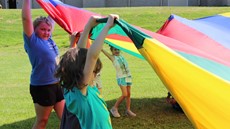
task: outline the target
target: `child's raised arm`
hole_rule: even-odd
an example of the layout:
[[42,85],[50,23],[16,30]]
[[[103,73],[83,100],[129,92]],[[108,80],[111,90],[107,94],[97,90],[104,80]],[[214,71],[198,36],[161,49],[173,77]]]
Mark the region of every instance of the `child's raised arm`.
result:
[[31,5],[30,7],[31,3],[31,0],[23,0],[22,11],[22,18],[23,32],[29,37],[31,36],[34,31],[32,18],[31,13]]
[[111,28],[114,26],[114,20],[120,17],[117,16],[119,15],[116,15],[110,14],[108,18],[108,20],[105,26],[102,31],[101,31],[99,35],[95,40],[94,42],[89,49],[89,53],[88,54],[90,58],[94,58],[97,59],[103,47],[104,41],[106,37],[108,32],[110,29]]
[[70,42],[70,48],[75,48],[77,46],[76,43],[78,39],[79,39],[81,34],[79,33],[81,32],[73,32],[70,36],[69,38]]
[[96,26],[98,23],[95,21],[100,18],[102,18],[97,16],[92,16],[89,20],[84,29],[82,34],[81,35],[77,45],[79,48],[86,48],[87,43],[89,35],[90,32],[92,28]]
[[104,55],[108,57],[113,63],[114,59],[114,56],[103,49],[101,50],[103,54],[104,52]]
[[[103,47],[104,41],[109,30],[111,28],[114,26],[114,20],[120,17],[117,15],[110,14],[108,18],[108,20],[105,26],[102,31],[101,31],[99,35],[95,40],[94,42],[90,47],[87,54],[86,61],[86,62],[83,73],[84,75],[83,84],[88,84],[93,73],[95,66],[96,62]],[[94,27],[96,24],[96,20],[99,18],[91,17],[94,19],[90,19],[86,26],[84,31],[83,34],[87,32],[89,33],[92,27]],[[87,37],[88,39],[88,35],[86,33]]]

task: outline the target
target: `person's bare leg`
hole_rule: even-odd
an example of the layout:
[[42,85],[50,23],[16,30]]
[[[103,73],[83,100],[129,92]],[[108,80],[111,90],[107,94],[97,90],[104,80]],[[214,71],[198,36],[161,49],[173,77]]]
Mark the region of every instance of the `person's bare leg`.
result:
[[63,101],[58,102],[54,105],[54,109],[59,119],[61,120],[62,116],[65,103],[65,100],[61,100]]
[[127,91],[126,104],[126,110],[129,111],[130,109],[131,101],[131,97],[130,99],[131,93],[130,92],[131,88],[132,87],[128,86],[126,87]]
[[126,86],[120,86],[121,92],[122,90],[122,95],[118,98],[116,102],[110,111],[114,117],[120,117],[120,113],[119,115],[118,108],[119,106],[125,98],[126,98],[127,94]]
[[133,116],[133,117],[137,115],[130,110],[131,100],[131,86],[127,86],[126,90],[127,89],[126,103],[126,115]]
[[36,103],[34,104],[36,115],[36,119],[32,129],[45,129],[48,122],[49,117],[51,112],[53,108],[53,106],[42,106]]
[[122,94],[118,99],[115,104],[114,107],[115,108],[117,109],[122,102],[126,97],[127,95],[127,91],[126,86],[120,86],[120,87]]

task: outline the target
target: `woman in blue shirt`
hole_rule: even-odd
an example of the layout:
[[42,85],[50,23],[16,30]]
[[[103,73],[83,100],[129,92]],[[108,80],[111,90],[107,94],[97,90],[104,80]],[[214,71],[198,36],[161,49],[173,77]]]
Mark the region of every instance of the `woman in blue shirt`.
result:
[[51,111],[54,109],[59,119],[61,119],[63,110],[64,104],[65,103],[62,90],[59,84],[59,79],[53,76],[57,67],[58,61],[58,49],[56,45],[52,39],[51,40],[51,35],[53,27],[53,22],[50,17],[45,17],[41,16],[32,21],[31,12],[31,0],[24,0],[22,7],[22,18],[23,30],[24,46],[25,50],[28,55],[32,68],[30,79],[30,93],[32,97],[35,109],[36,115],[36,120],[33,126],[33,129],[42,129],[46,128]]

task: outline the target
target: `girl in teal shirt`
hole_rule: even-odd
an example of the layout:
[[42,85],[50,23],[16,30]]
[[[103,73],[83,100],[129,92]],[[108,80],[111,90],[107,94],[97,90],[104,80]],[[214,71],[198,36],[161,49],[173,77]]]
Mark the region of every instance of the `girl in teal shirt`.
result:
[[[60,83],[64,89],[64,97],[66,101],[66,106],[68,111],[75,115],[79,120],[80,125],[82,129],[110,129],[112,128],[110,116],[105,102],[101,97],[99,92],[95,86],[93,86],[93,81],[96,75],[101,69],[102,65],[98,57],[99,57],[100,51],[102,50],[105,38],[110,28],[114,26],[114,20],[119,16],[110,14],[108,20],[105,26],[88,50],[86,49],[86,45],[90,31],[92,28],[98,24],[96,20],[101,17],[92,16],[89,20],[84,29],[83,33],[82,33],[78,42],[77,47],[70,48],[62,57],[60,61],[59,67],[55,75],[60,78]],[[71,40],[71,44],[75,44],[75,40]]]

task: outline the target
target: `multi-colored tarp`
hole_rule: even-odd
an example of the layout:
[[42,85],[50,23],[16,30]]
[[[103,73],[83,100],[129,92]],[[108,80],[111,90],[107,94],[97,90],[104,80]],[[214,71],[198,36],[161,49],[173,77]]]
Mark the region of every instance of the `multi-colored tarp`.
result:
[[[230,99],[227,97],[230,97],[230,38],[229,34],[230,28],[230,13],[217,15],[194,20],[189,20],[175,15],[171,15],[162,27],[157,33],[152,32],[136,26],[133,26],[121,19],[116,21],[117,25],[109,31],[109,34],[105,42],[133,55],[137,57],[146,59],[155,71],[167,88],[176,99],[195,128],[219,129],[226,129],[230,128],[229,120],[230,122]],[[36,0],[54,20],[69,33],[82,30],[88,19],[94,13],[68,5],[62,3],[56,0]],[[96,37],[104,25],[106,19],[102,19],[97,22],[103,22],[92,30],[92,40]]]

